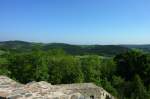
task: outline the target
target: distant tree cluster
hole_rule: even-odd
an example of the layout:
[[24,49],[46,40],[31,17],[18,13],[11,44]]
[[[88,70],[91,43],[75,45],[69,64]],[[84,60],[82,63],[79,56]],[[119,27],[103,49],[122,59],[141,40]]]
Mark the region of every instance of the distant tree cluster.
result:
[[59,49],[55,49],[47,51],[40,50],[40,48],[35,48],[31,51],[22,53],[17,52],[13,52],[5,53],[0,55],[0,75],[6,75],[22,83],[27,83],[33,81],[45,81],[49,82],[53,84],[66,84],[73,83],[92,82],[98,85],[99,86],[101,86],[119,99],[150,99],[150,57],[149,55],[139,51],[130,51],[120,54],[119,54],[114,57],[103,57],[96,55],[90,55],[76,56],[70,55]]

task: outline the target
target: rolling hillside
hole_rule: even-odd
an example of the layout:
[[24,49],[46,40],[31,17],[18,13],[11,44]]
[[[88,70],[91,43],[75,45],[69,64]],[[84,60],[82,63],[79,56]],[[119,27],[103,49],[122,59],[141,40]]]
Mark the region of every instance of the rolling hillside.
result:
[[132,49],[138,49],[148,52],[150,52],[150,45],[148,44],[146,45],[122,45],[122,46]]
[[36,48],[36,49],[38,48],[42,50],[47,51],[51,49],[62,49],[66,52],[72,55],[81,55],[90,54],[103,55],[110,56],[115,55],[119,53],[124,52],[130,49],[128,48],[123,46],[117,45],[75,45],[60,43],[36,43],[20,41],[3,41],[5,42],[0,42],[0,50],[6,51],[23,52],[30,51]]

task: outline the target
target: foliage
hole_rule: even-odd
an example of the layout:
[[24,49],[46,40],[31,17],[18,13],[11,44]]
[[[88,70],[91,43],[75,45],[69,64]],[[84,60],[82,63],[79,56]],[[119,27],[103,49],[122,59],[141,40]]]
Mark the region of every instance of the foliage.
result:
[[136,75],[134,74],[139,74],[141,78],[145,77],[147,78],[149,74],[150,62],[148,56],[148,55],[138,51],[129,51],[131,52],[127,52],[122,54],[117,55],[114,60],[115,60],[115,61],[117,65],[117,69],[118,75],[119,75],[126,79],[126,80],[130,80]]
[[11,75],[9,75],[13,78],[14,78],[23,83],[27,83],[27,82],[35,80],[38,81],[43,80],[47,80],[48,78],[48,70],[47,63],[45,59],[45,54],[44,54],[41,52],[32,52],[30,53],[17,54],[11,55],[9,57],[9,66],[8,70],[11,71]]
[[49,82],[54,83],[52,84],[68,83],[82,82],[83,80],[83,76],[82,72],[80,68],[80,65],[77,59],[73,58],[72,56],[68,56],[58,57],[54,56],[56,57],[51,57],[51,58],[48,65],[49,65],[49,73],[50,77],[49,78]]
[[92,56],[84,57],[80,59],[81,61],[81,65],[82,67],[81,68],[84,75],[84,77],[85,79],[84,78],[85,82],[95,82],[97,82],[95,81],[100,80],[100,76],[101,74],[100,69],[100,65],[101,61],[100,61],[99,57],[94,55],[95,56]]
[[[30,45],[32,49],[28,48],[25,50],[21,51],[7,49],[9,46],[5,46],[3,50],[6,49],[4,54],[0,54],[0,75],[6,75],[22,83],[27,83],[33,81],[40,81],[42,80],[47,81],[53,84],[61,84],[87,82],[92,82],[102,87],[115,96],[119,99],[150,99],[150,54],[135,50],[130,51],[121,53],[113,57],[104,57],[106,56],[101,57],[99,53],[104,54],[99,51],[99,47],[95,49],[95,45],[90,49],[89,46],[80,46],[81,49],[86,49],[85,53],[81,55],[77,54],[79,50],[73,48],[77,48],[69,45],[64,45],[62,44],[60,48],[57,44],[54,44],[53,47],[49,47],[44,50],[43,46],[51,46],[53,45],[34,44],[34,47],[31,43],[19,42],[15,44],[22,43],[24,44],[20,47],[24,49],[25,47]],[[7,42],[13,47],[16,47],[16,45],[12,45],[11,42]],[[67,52],[63,51],[67,49]],[[72,53],[69,51],[75,51]],[[93,51],[92,53],[89,49]],[[68,54],[68,52],[71,53],[72,54]],[[18,48],[21,46],[17,46]],[[96,54],[98,55],[91,55]]]
[[[149,73],[150,72],[149,68],[150,64],[149,55],[142,52],[140,51],[135,50],[131,51],[117,55],[114,59],[116,63],[117,67],[116,75],[121,76],[121,78],[125,79],[125,81],[122,85],[122,87],[120,85],[118,88],[116,87],[117,89],[122,88],[120,92],[124,93],[123,94],[122,99],[123,99],[123,97],[127,97],[133,99],[148,99],[150,98],[148,94],[147,89],[150,83]],[[118,81],[119,83],[119,80]],[[114,84],[115,86],[115,83]]]
[[134,88],[133,89],[134,93],[132,93],[132,99],[148,99],[147,93],[145,87],[142,82],[142,81],[139,75],[135,75],[133,82],[133,86]]

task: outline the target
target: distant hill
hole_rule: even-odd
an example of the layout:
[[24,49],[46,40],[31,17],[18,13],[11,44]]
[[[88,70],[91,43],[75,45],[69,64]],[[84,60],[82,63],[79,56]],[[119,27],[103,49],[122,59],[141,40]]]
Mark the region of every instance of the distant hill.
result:
[[26,51],[30,51],[31,47],[32,49],[33,44],[28,42],[20,41],[3,41],[5,42],[0,42],[0,49],[3,50],[8,51],[6,50],[13,51],[23,52]]
[[122,45],[122,46],[132,49],[138,49],[148,52],[150,52],[150,44],[146,44],[148,45]]
[[127,51],[128,50],[129,50],[128,48],[116,45],[74,45],[59,43],[50,43],[52,44],[47,44],[44,46],[45,50],[56,48],[56,49],[59,48],[60,48],[66,51],[67,53],[75,55],[81,55],[90,54],[105,55],[112,55]]
[[118,54],[122,52],[124,52],[128,50],[130,50],[130,49],[124,46],[118,45],[74,45],[62,43],[36,43],[20,41],[3,41],[5,42],[0,42],[0,50],[8,51],[12,51],[21,52],[31,51],[32,49],[39,48],[42,50],[47,51],[51,49],[62,49],[66,52],[73,55],[83,55],[90,54],[103,55],[110,56]]

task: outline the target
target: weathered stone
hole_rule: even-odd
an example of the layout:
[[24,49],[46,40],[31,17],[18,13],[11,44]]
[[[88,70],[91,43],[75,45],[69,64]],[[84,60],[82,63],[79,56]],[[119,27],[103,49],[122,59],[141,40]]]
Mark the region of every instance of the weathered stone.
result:
[[13,96],[8,96],[8,99],[17,99],[23,97],[20,95],[11,95]]
[[26,95],[25,93],[25,97],[31,97],[33,95],[31,93],[27,93]]
[[72,95],[70,99],[77,99],[79,98],[75,95]]
[[8,85],[0,85],[0,88],[8,88],[10,86]]
[[53,85],[52,85],[49,83],[43,81],[39,82],[32,82],[25,85],[18,83],[13,80],[9,78],[4,76],[0,76],[0,99],[104,99],[107,97],[111,98],[109,99],[114,99],[114,97],[112,96],[102,88],[95,85],[91,83],[87,83],[71,84]]
[[31,99],[45,99],[42,97],[34,97]]
[[0,91],[0,99],[7,99],[5,98],[9,95],[7,94],[9,93]]

